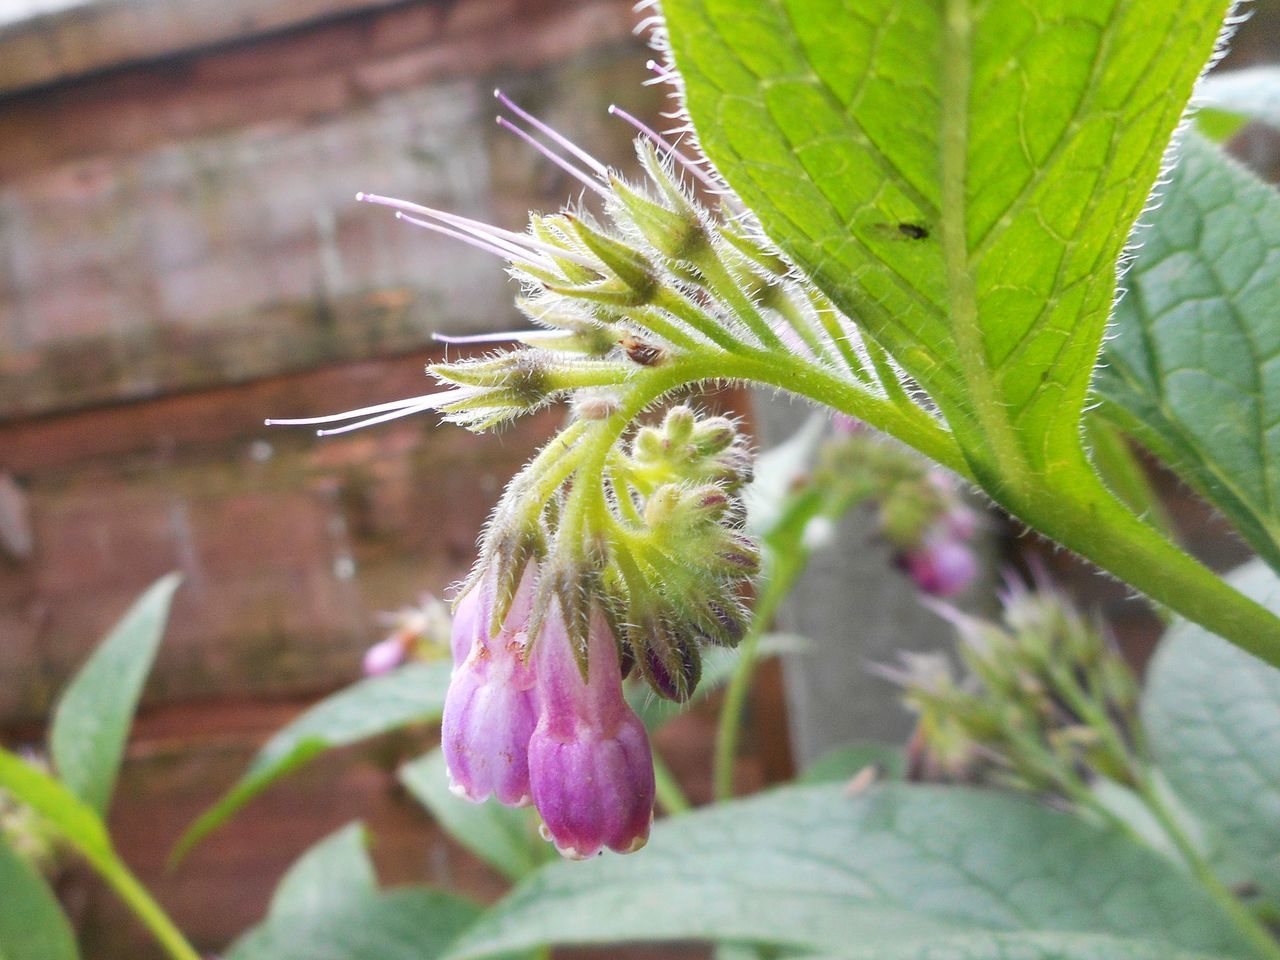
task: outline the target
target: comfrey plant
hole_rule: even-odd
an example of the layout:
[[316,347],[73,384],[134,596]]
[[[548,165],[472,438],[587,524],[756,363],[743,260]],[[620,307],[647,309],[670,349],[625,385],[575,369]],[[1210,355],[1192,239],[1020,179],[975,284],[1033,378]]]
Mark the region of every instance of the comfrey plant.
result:
[[[1210,10],[1168,28],[1186,42],[1156,54],[1145,74],[1078,76],[1090,122],[1022,100],[974,96],[971,58],[987,12],[924,19],[911,29],[937,30],[937,56],[954,77],[927,98],[903,81],[919,135],[892,131],[871,99],[877,84],[843,74],[833,53],[796,29],[820,29],[809,7],[772,25],[768,44],[753,33],[721,28],[716,7],[676,3],[668,12],[684,40],[672,51],[685,74],[654,64],[659,79],[677,84],[691,112],[734,110],[735,122],[699,126],[702,144],[729,182],[632,117],[644,182],[630,182],[499,93],[505,125],[583,184],[584,201],[513,232],[404,200],[360,195],[410,221],[503,257],[522,289],[521,308],[541,330],[482,336],[519,345],[482,358],[432,367],[443,392],[297,423],[343,422],[338,432],[426,410],[480,430],[563,399],[576,417],[511,484],[492,520],[467,592],[481,591],[482,626],[455,679],[480,694],[499,683],[520,691],[501,695],[506,732],[463,736],[476,711],[445,716],[450,743],[487,744],[518,780],[499,800],[524,800],[524,747],[540,695],[537,646],[566,640],[588,687],[596,632],[610,632],[625,670],[638,669],[660,695],[683,701],[696,686],[701,643],[734,643],[742,631],[737,582],[756,570],[755,549],[733,531],[733,489],[745,461],[730,424],[669,417],[660,438],[644,432],[624,447],[638,415],[676,391],[714,380],[766,384],[800,394],[890,434],[982,488],[998,504],[1157,599],[1261,655],[1280,661],[1280,621],[1197,564],[1114,494],[1081,441],[1086,397],[1115,290],[1115,265],[1220,25]],[[953,532],[931,532],[900,552],[901,563],[928,590],[946,594],[972,578],[973,558]],[[1107,30],[1109,58],[1141,40],[1136,22],[1120,12]],[[1018,171],[997,179],[996,130],[1021,143]],[[786,83],[764,86],[740,72],[768,49]],[[486,797],[497,784],[469,784],[454,751],[453,778],[467,796]],[[1045,34],[1069,38],[1076,26],[1069,17]],[[868,25],[855,16],[840,28],[858,37]],[[530,601],[512,610],[527,573]],[[980,82],[1013,83],[998,73]]]
[[[582,182],[584,201],[515,232],[389,197],[362,198],[507,261],[534,329],[483,337],[498,353],[432,368],[445,390],[321,419],[331,433],[429,410],[478,430],[563,400],[573,419],[509,486],[485,531],[475,569],[458,594],[446,657],[396,666],[420,625],[407,623],[367,665],[371,676],[313,707],[269,741],[239,783],[180,842],[177,857],[257,793],[322,750],[409,725],[441,722],[442,747],[401,767],[399,779],[442,827],[518,886],[492,909],[421,887],[380,890],[357,827],[323,840],[289,872],[262,922],[225,951],[228,960],[480,958],[533,954],[551,945],[704,940],[766,956],[994,960],[1276,960],[1280,891],[1280,618],[1280,471],[1273,462],[1280,276],[1280,198],[1191,128],[1169,145],[1222,31],[1225,1],[920,0],[668,0],[650,26],[668,61],[654,72],[679,90],[698,143],[670,141],[635,121],[642,183],[608,169],[508,100],[504,122]],[[700,689],[727,680],[714,778],[718,800],[730,798],[738,721],[769,618],[808,557],[852,504],[874,502],[880,536],[921,588],[945,596],[970,579],[972,519],[949,486],[957,479],[1165,607],[1172,621],[1140,690],[1097,626],[1043,584],[1010,587],[999,624],[955,614],[968,680],[916,661],[907,679],[941,774],[1006,790],[912,782],[900,776],[909,756],[866,744],[814,765],[803,783],[692,812],[647,735]],[[0,749],[8,823],[40,827],[89,862],[175,959],[199,957],[115,853],[104,823],[133,707],[175,583],[167,579],[147,593],[62,695],[51,730],[49,772]],[[772,489],[767,519],[743,517],[750,460],[736,424],[686,405],[694,388],[720,382],[761,384],[796,394],[894,438],[897,447],[849,425],[793,483]],[[1232,522],[1260,559],[1221,579],[1174,545],[1127,444],[1131,437],[1162,458]],[[0,840],[0,955],[76,960],[74,939],[41,873]],[[1278,76],[1252,73],[1201,84],[1220,133],[1224,112],[1273,122]],[[562,864],[536,836],[539,828],[571,859],[650,844],[641,855]]]

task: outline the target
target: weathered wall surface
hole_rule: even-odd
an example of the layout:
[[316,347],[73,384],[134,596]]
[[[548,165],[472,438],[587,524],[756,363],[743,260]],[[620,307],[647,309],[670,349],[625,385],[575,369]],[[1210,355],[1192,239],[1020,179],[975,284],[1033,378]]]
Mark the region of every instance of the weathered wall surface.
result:
[[42,715],[57,684],[106,625],[151,578],[172,567],[188,575],[152,697],[311,690],[336,680],[371,634],[371,612],[443,586],[465,569],[487,505],[555,419],[535,421],[492,443],[418,420],[330,442],[261,427],[263,416],[320,413],[426,392],[432,332],[503,328],[514,323],[510,285],[488,255],[394,221],[386,211],[353,202],[358,189],[409,197],[519,227],[529,206],[552,207],[570,192],[565,178],[494,126],[492,88],[499,83],[610,159],[625,159],[630,138],[604,111],[614,98],[651,111],[656,96],[641,87],[644,56],[626,2],[530,3],[466,0],[370,6],[278,33],[248,37],[10,94],[0,101],[0,470],[15,479],[31,523],[32,553],[0,566],[0,722]]

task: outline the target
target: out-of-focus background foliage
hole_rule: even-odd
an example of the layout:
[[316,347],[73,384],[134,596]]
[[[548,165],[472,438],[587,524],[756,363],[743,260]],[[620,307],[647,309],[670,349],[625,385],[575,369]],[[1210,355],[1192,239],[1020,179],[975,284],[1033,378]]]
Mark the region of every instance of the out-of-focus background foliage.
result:
[[[396,742],[328,759],[267,794],[169,875],[163,862],[175,838],[240,772],[261,740],[314,698],[357,678],[361,652],[381,635],[376,615],[445,588],[471,565],[475,536],[502,485],[558,422],[554,411],[487,439],[419,417],[333,440],[263,428],[263,417],[322,414],[428,391],[422,365],[443,355],[430,335],[507,328],[516,318],[499,263],[352,201],[357,189],[406,197],[521,229],[528,208],[556,208],[576,184],[492,124],[495,85],[610,162],[628,164],[631,131],[605,113],[614,101],[662,126],[663,91],[650,87],[628,0],[0,0],[0,742],[36,742],[53,697],[102,632],[155,577],[174,568],[185,577],[111,818],[123,852],[198,945],[217,946],[257,920],[282,869],[317,838],[357,816],[368,819],[378,840],[375,854],[386,881],[417,879],[486,896],[502,889],[498,877],[453,846],[395,786]],[[99,886],[75,874],[63,882],[92,958],[145,958],[152,947]],[[769,672],[757,692],[744,786],[785,777],[792,763],[780,679]],[[879,549],[855,528],[846,555],[823,562],[787,616],[807,633],[823,634],[824,596],[866,604],[867,594],[841,589],[854,563]],[[667,729],[658,745],[697,797],[706,795],[710,716],[698,713]],[[1118,590],[1052,556],[1055,569],[1122,624],[1137,654],[1155,633],[1154,622]],[[1274,58],[1280,4],[1267,0],[1239,36],[1233,66]],[[1184,502],[1187,538],[1222,568],[1244,555],[1203,512]],[[841,721],[813,699],[798,660],[789,687],[801,729],[837,730]],[[1252,129],[1235,146],[1275,174],[1276,140]],[[906,584],[886,573],[896,603],[915,605]],[[857,672],[867,653],[840,637]],[[759,416],[775,437],[784,419]]]

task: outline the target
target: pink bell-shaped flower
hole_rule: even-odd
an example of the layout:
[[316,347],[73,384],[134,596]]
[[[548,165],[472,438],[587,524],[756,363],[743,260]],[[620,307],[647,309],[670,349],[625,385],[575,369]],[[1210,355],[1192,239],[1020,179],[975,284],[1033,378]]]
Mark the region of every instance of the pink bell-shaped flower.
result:
[[606,847],[621,853],[633,852],[647,843],[655,798],[655,784],[651,749],[645,728],[623,697],[617,642],[599,612],[593,610],[588,642],[588,681],[584,683],[557,601],[553,602],[535,647],[539,720],[529,744],[529,769],[533,800],[544,822],[544,834],[566,858],[583,859],[594,856]]
[[527,747],[537,719],[533,669],[524,656],[534,574],[528,572],[525,577],[505,621],[495,637],[488,636],[488,625],[494,600],[492,582],[483,579],[460,600],[456,608],[451,643],[455,662],[445,703],[441,731],[443,750],[453,792],[473,802],[482,802],[492,795],[507,806],[525,806],[531,799]]

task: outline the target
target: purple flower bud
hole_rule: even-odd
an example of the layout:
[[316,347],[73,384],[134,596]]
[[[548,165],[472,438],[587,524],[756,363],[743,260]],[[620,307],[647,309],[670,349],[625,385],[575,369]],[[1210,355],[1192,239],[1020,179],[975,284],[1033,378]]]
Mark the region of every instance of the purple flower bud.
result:
[[525,575],[506,620],[496,636],[488,637],[487,626],[494,599],[492,582],[484,579],[458,603],[451,640],[455,663],[445,703],[441,731],[443,749],[453,792],[474,802],[484,802],[491,794],[507,806],[525,806],[531,799],[527,750],[537,717],[533,668],[524,658],[534,576],[531,568]]
[[407,651],[403,636],[397,633],[368,648],[363,656],[362,663],[363,674],[370,677],[385,675],[405,662]]
[[934,596],[945,597],[953,596],[966,590],[976,577],[978,572],[977,560],[971,549],[958,540],[946,535],[932,537],[920,547],[899,557],[899,565],[914,581],[921,590]]
[[597,855],[605,847],[621,853],[633,852],[647,843],[655,796],[652,756],[645,727],[623,698],[616,641],[598,610],[593,612],[588,640],[588,681],[584,682],[557,604],[553,603],[535,648],[540,716],[529,745],[529,772],[534,803],[544,822],[544,834],[564,856],[580,860]]

